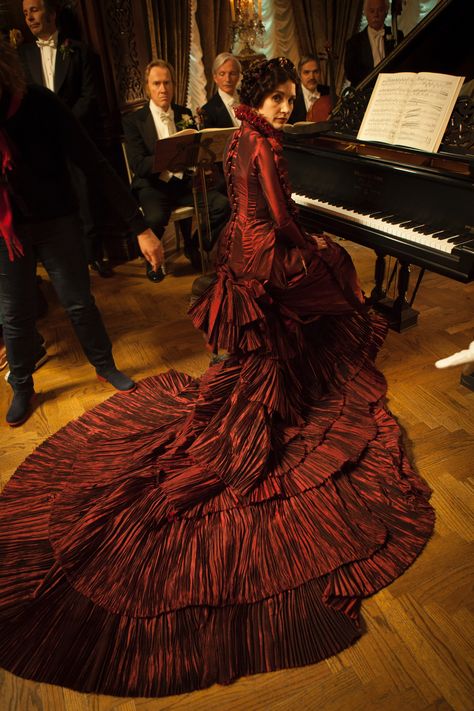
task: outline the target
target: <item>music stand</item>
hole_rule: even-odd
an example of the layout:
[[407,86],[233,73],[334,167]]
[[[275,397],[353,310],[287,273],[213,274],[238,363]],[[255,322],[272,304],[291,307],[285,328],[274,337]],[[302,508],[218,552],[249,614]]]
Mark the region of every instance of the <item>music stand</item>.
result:
[[[207,243],[211,245],[211,230],[207,195],[206,174],[214,163],[222,161],[227,140],[236,128],[204,129],[199,132],[193,129],[188,129],[156,142],[153,168],[153,172],[160,173],[167,170],[174,173],[181,172],[188,172],[192,178],[192,190],[194,207],[197,220],[197,229],[202,272],[206,273],[208,265],[208,257],[204,245],[204,231],[207,238]],[[203,215],[199,203],[199,191],[202,191]]]

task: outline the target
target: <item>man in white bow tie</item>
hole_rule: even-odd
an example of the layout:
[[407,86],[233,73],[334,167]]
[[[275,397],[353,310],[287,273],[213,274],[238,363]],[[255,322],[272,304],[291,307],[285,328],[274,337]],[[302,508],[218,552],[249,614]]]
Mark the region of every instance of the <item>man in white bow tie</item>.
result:
[[[353,86],[359,84],[387,55],[394,47],[394,42],[391,33],[391,28],[384,23],[389,10],[389,0],[365,0],[363,10],[368,24],[366,28],[352,37],[347,41],[344,65],[346,76]],[[403,33],[398,31],[398,42],[403,39]]]
[[312,108],[321,98],[329,96],[329,86],[321,83],[321,74],[319,62],[315,55],[306,55],[301,57],[298,66],[298,73],[301,83],[297,90],[296,98],[292,112],[288,120],[290,124],[308,120],[308,114]]
[[239,102],[239,96],[237,91],[237,87],[241,78],[241,66],[239,60],[229,52],[223,52],[215,58],[212,69],[213,78],[217,88],[217,91],[211,99],[201,108],[204,124],[208,128],[225,128],[234,126],[236,127],[240,126],[241,121],[235,117],[234,108]]
[[[19,52],[29,83],[45,86],[56,94],[72,111],[94,141],[98,131],[98,116],[93,56],[85,43],[66,37],[60,29],[59,5],[56,0],[23,0],[22,4],[26,24],[35,38],[35,42],[21,44]],[[103,261],[103,250],[101,226],[104,220],[102,207],[92,193],[83,175],[77,171],[74,176],[75,187],[79,196],[81,217],[84,227],[84,240],[88,261],[92,269],[104,277],[112,276],[112,272],[107,262]]]
[[[156,142],[172,135],[182,128],[195,128],[191,111],[186,107],[173,103],[175,82],[173,66],[161,59],[150,62],[145,71],[145,90],[149,100],[144,107],[124,116],[123,123],[127,156],[133,175],[131,187],[141,206],[148,225],[161,240],[173,209],[180,206],[193,206],[192,188],[189,176],[182,173],[172,173],[165,171],[158,174],[153,172],[153,167]],[[229,216],[230,210],[227,198],[214,189],[207,192],[211,230],[211,243],[205,247],[211,249],[219,233]],[[164,277],[163,270],[154,271],[147,262],[146,275],[151,282],[160,282]],[[190,235],[185,235],[185,248],[192,249]]]
[[59,98],[69,107],[91,135],[96,115],[96,93],[91,52],[84,43],[63,36],[58,27],[58,6],[55,0],[23,0],[23,11],[26,23],[37,42],[21,44],[19,51],[28,79],[32,83],[45,86],[56,93]]
[[[230,128],[240,126],[241,122],[235,115],[234,109],[240,102],[237,87],[241,79],[242,71],[240,62],[235,56],[228,52],[218,54],[213,63],[212,73],[217,91],[207,103],[203,105],[199,111],[203,124],[205,128]],[[227,189],[222,167],[222,163],[216,164],[215,186],[223,195],[227,196]]]

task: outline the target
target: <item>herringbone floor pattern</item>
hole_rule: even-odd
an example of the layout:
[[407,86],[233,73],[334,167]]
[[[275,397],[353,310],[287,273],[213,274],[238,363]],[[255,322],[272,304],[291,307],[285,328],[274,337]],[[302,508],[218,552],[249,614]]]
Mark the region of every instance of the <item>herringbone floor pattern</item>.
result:
[[[0,670],[0,711],[162,711],[167,710],[218,711],[470,711],[474,709],[472,588],[473,574],[472,547],[473,530],[474,394],[459,384],[460,369],[437,371],[433,361],[466,347],[474,333],[474,284],[465,286],[428,273],[416,301],[420,311],[419,326],[402,334],[390,333],[378,362],[389,382],[389,405],[406,431],[407,442],[420,472],[432,487],[437,519],[435,535],[420,558],[402,578],[362,606],[368,633],[353,647],[319,665],[242,679],[227,687],[215,686],[202,692],[154,700],[98,697],[24,680]],[[186,316],[190,286],[195,277],[182,256],[170,262],[171,273],[161,285],[146,281],[140,260],[117,267],[115,277],[108,281],[92,275],[94,290],[113,342],[118,366],[137,379],[172,367],[198,375],[207,365],[202,336],[193,330]],[[70,420],[107,398],[112,392],[98,382],[82,355],[69,326],[46,281],[46,292],[51,303],[48,315],[39,323],[52,358],[35,377],[40,403],[34,415],[21,429],[1,428],[0,460],[1,484],[5,484],[18,464],[44,439]],[[345,243],[353,256],[365,287],[369,288],[374,254],[361,247]],[[2,379],[0,386],[0,407],[3,414],[11,394]]]

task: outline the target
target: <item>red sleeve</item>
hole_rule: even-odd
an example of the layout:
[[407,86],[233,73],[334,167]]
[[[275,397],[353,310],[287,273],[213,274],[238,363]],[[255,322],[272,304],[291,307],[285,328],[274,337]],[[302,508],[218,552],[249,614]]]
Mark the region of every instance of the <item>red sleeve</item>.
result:
[[296,246],[304,248],[308,246],[308,241],[304,233],[294,220],[288,209],[286,197],[281,185],[277,167],[275,163],[275,155],[273,150],[267,140],[262,140],[258,142],[256,154],[256,163],[259,181],[272,217],[277,235],[280,231],[285,238],[290,241]]

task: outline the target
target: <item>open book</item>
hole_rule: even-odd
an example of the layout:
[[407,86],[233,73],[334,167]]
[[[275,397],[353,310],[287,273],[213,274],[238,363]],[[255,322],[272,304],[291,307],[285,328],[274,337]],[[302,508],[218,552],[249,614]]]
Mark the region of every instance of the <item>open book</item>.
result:
[[463,82],[465,78],[443,74],[424,72],[417,73],[402,72],[391,74],[380,74],[373,91],[360,128],[357,138],[364,141],[374,141],[400,145],[410,147],[428,152],[434,152],[438,150]]
[[154,159],[153,172],[161,172],[167,170],[174,172],[181,172],[187,168],[209,164],[222,161],[225,147],[229,138],[236,129],[232,128],[208,128],[198,131],[194,129],[185,129],[167,138],[161,139],[156,142]]

